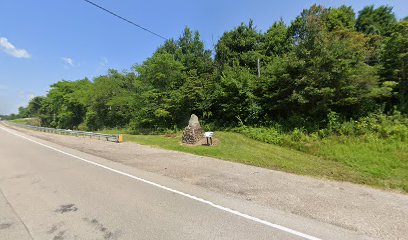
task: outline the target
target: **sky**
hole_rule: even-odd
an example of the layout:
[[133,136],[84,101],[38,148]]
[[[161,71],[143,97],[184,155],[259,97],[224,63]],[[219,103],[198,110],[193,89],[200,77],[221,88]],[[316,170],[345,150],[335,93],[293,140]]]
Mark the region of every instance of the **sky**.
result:
[[[0,27],[0,114],[16,113],[19,106],[26,106],[31,97],[46,95],[50,85],[61,80],[77,80],[87,77],[91,79],[106,73],[109,68],[120,70],[129,70],[135,64],[140,64],[147,58],[162,44],[164,40],[112,16],[82,0],[43,0],[39,1],[25,0],[1,0]],[[140,25],[168,38],[178,38],[185,26],[199,31],[207,49],[212,49],[224,32],[231,30],[242,22],[247,22],[252,18],[258,30],[265,31],[276,21],[281,18],[288,24],[304,9],[316,3],[328,7],[336,7],[344,4],[352,7],[357,12],[367,5],[391,5],[398,19],[408,16],[408,0],[360,0],[348,1],[333,0],[329,1],[291,0],[209,0],[201,1],[183,0],[161,1],[107,0],[91,0],[94,2]]]

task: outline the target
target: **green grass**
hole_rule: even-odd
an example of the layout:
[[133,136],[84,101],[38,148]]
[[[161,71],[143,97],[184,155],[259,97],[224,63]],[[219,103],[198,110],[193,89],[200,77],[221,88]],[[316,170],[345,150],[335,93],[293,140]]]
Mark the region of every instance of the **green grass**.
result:
[[338,162],[352,168],[356,172],[363,176],[365,180],[358,183],[365,183],[371,185],[379,186],[387,188],[401,189],[408,193],[408,144],[404,142],[375,138],[377,137],[333,137],[323,141],[316,146],[312,146],[310,152],[326,159]]
[[10,122],[21,124],[28,124],[28,121],[25,119],[13,119],[15,120],[10,120]]
[[[406,141],[392,138],[384,139],[375,134],[367,134],[359,136],[339,136],[333,135],[322,139],[309,137],[307,141],[289,142],[282,146],[262,142],[246,136],[240,133],[219,131],[215,133],[221,144],[213,146],[187,146],[181,144],[181,132],[171,135],[138,135],[124,134],[124,140],[141,144],[159,147],[161,148],[205,156],[271,169],[293,173],[369,185],[382,188],[398,189],[408,193],[408,145]],[[17,119],[12,122],[32,125],[39,119]],[[127,132],[120,130],[104,130],[105,133],[117,134],[119,132]],[[254,135],[257,137],[266,135],[259,131]],[[272,140],[284,136],[274,134]]]
[[403,142],[381,139],[374,137],[331,137],[314,143],[308,144],[302,148],[305,152],[295,150],[254,140],[238,133],[228,132],[216,132],[216,136],[222,143],[216,146],[185,146],[180,143],[181,132],[172,137],[168,137],[161,135],[136,135],[124,134],[124,140],[157,147],[211,157],[265,168],[278,170],[297,174],[337,180],[369,185],[382,188],[399,189],[408,193],[408,145]]
[[307,146],[308,153],[302,152],[288,148],[265,143],[251,139],[239,133],[225,132],[216,132],[217,137],[222,142],[218,146],[185,146],[180,143],[181,132],[174,137],[168,137],[161,135],[134,135],[124,134],[124,140],[157,147],[221,159],[265,168],[278,170],[297,174],[370,185],[375,187],[399,189],[408,192],[408,147],[403,144],[391,143],[383,140],[375,143],[371,140],[353,139],[338,139],[334,138]]
[[40,120],[37,118],[22,118],[18,119],[10,120],[10,122],[13,122],[19,124],[31,125],[35,126],[39,126],[40,124]]
[[347,122],[339,126],[336,131],[328,129],[322,129],[317,132],[309,133],[303,130],[297,129],[288,132],[284,132],[273,127],[269,128],[242,127],[233,130],[245,135],[252,139],[263,142],[276,144],[287,149],[296,149],[302,152],[315,156],[320,157],[326,161],[336,162],[351,169],[356,174],[356,178],[343,179],[335,177],[335,179],[371,185],[386,188],[398,189],[408,192],[408,125],[405,118],[397,116],[380,117],[364,119],[356,122]]

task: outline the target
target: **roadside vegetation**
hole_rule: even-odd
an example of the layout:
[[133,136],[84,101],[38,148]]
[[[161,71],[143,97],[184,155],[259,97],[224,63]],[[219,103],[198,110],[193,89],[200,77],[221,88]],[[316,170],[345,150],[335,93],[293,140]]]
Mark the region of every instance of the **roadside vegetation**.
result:
[[17,118],[15,119],[11,119],[10,121],[18,124],[22,124],[34,126],[38,126],[42,125],[39,123],[41,123],[39,118]]
[[[134,65],[130,70],[121,72],[111,69],[107,74],[91,80],[87,78],[74,81],[60,81],[52,85],[46,96],[37,96],[30,101],[27,107],[21,107],[18,114],[3,118],[37,118],[41,126],[97,131],[120,128],[127,132],[126,139],[146,144],[296,173],[330,178],[408,191],[408,18],[397,20],[389,6],[374,7],[369,6],[361,10],[357,15],[351,7],[326,8],[314,5],[302,11],[288,26],[283,20],[275,22],[264,32],[258,30],[253,22],[244,23],[224,33],[215,45],[214,51],[205,49],[199,33],[186,27],[179,38],[167,40],[143,63]],[[187,147],[179,144],[180,132],[186,125],[191,113],[197,114],[206,130],[216,131],[222,144],[212,147]],[[162,134],[166,132],[176,134],[175,138],[152,134]]]
[[256,140],[289,148],[320,157],[329,161],[334,161],[350,168],[359,175],[365,177],[355,179],[347,177],[339,180],[344,180],[361,183],[379,185],[390,188],[398,188],[408,192],[408,119],[398,113],[390,116],[382,114],[373,114],[367,117],[364,117],[356,121],[338,122],[336,114],[332,113],[330,116],[328,127],[314,132],[309,132],[304,129],[295,129],[291,131],[285,131],[279,126],[266,128],[249,127],[243,126],[234,130]]
[[[408,119],[399,114],[389,116],[382,114],[376,114],[353,121],[339,123],[335,114],[331,114],[330,127],[310,133],[303,129],[296,129],[292,131],[284,131],[281,126],[267,127],[253,127],[243,126],[216,132],[216,136],[222,144],[210,147],[204,146],[188,146],[181,144],[182,131],[168,131],[164,134],[145,135],[141,134],[130,134],[130,129],[121,129],[125,140],[141,144],[206,156],[272,169],[280,170],[293,173],[369,185],[384,188],[398,189],[408,193]],[[106,130],[103,132],[117,134],[118,130]]]

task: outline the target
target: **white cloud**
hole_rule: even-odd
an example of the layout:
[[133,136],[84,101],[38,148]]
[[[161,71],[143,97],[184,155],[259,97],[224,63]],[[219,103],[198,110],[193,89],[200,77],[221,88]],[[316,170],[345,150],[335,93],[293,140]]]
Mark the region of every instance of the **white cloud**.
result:
[[65,66],[69,66],[73,67],[74,66],[74,62],[72,58],[67,57],[63,57],[61,58],[62,60],[65,64]]
[[107,66],[108,62],[108,59],[106,57],[102,57],[101,59],[100,66],[104,67]]
[[98,64],[97,69],[96,67],[96,72],[99,72],[97,73],[101,72],[106,71],[106,67],[108,66],[108,59],[106,57],[102,57],[99,63]]
[[17,49],[13,44],[9,42],[7,38],[1,37],[0,38],[0,49],[4,51],[6,53],[14,57],[19,58],[29,58],[32,56],[24,49]]

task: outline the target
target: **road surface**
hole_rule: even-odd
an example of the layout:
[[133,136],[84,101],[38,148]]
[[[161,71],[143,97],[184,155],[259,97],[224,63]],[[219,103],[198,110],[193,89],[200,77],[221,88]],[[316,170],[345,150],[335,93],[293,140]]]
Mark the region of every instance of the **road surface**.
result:
[[283,239],[370,239],[345,229],[256,205],[249,202],[230,198],[158,175],[146,172],[35,138],[0,125],[0,239],[53,239],[57,240],[68,239]]

